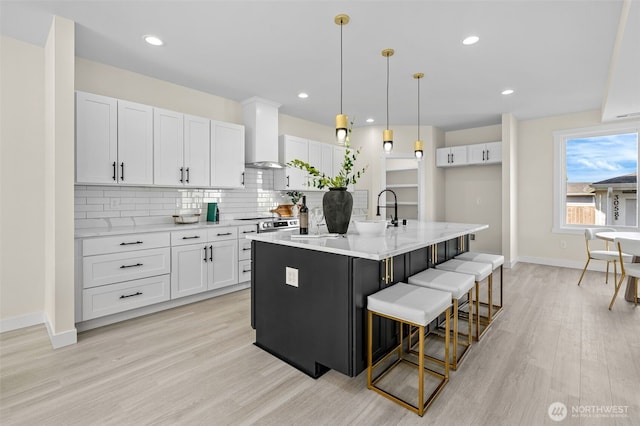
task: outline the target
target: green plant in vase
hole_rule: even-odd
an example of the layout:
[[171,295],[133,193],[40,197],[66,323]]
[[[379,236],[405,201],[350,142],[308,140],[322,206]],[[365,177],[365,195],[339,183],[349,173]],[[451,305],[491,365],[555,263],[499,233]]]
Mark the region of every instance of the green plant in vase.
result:
[[329,176],[307,162],[298,159],[294,159],[287,163],[288,166],[303,170],[307,172],[310,178],[310,186],[320,189],[328,188],[329,190],[323,197],[323,210],[326,223],[329,232],[343,234],[347,232],[351,216],[353,201],[352,195],[347,190],[348,186],[356,183],[360,179],[367,169],[368,165],[360,169],[355,169],[355,163],[361,149],[351,150],[349,141],[353,123],[351,121],[345,145],[345,152],[341,166],[337,174],[333,176]]

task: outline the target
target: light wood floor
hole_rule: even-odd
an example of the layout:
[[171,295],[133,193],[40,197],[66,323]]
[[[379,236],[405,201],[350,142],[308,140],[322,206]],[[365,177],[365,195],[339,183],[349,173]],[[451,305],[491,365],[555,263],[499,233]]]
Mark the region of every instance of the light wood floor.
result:
[[[279,425],[347,424],[528,425],[555,424],[579,425],[640,425],[640,310],[619,297],[612,313],[607,309],[614,285],[604,285],[604,273],[588,272],[580,288],[576,285],[580,270],[520,264],[512,270],[505,270],[505,309],[485,338],[474,347],[458,371],[452,372],[450,382],[423,418],[366,389],[366,372],[353,379],[331,371],[316,381],[252,345],[255,335],[249,324],[250,294],[248,290],[82,333],[76,345],[52,351],[43,325],[0,334],[0,425],[142,425],[151,424],[184,425],[256,424]],[[610,406],[626,406],[626,417],[571,417],[571,407]],[[559,423],[551,421],[547,413],[550,403],[560,401],[569,408],[569,417]]]

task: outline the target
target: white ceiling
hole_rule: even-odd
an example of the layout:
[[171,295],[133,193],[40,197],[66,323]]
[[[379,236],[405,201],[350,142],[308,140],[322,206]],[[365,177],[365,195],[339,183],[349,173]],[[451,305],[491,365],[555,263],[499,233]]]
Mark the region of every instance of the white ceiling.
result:
[[[38,45],[44,45],[53,13],[76,21],[76,55],[238,101],[257,96],[282,103],[280,112],[331,126],[339,109],[339,71],[340,27],[334,23],[334,15],[346,12],[352,21],[343,28],[344,66],[343,111],[361,127],[367,117],[374,117],[377,125],[386,125],[386,61],[380,50],[391,47],[397,52],[390,59],[390,126],[417,124],[417,87],[412,73],[425,72],[421,85],[421,123],[449,130],[499,123],[502,112],[512,112],[519,120],[601,108],[604,101],[613,106],[617,99],[607,91],[612,87],[626,97],[627,109],[636,107],[636,94],[625,91],[626,80],[637,80],[637,73],[622,72],[623,81],[608,82],[624,0],[396,1],[177,1],[0,1],[0,33]],[[639,50],[631,51],[625,59],[612,62],[640,69]],[[142,41],[143,34],[156,34],[165,41],[164,47],[150,47]],[[472,33],[480,37],[479,44],[463,47],[461,40]],[[640,27],[637,13],[630,15],[627,29]],[[516,89],[510,97],[499,94],[505,88]],[[310,93],[305,101],[296,97],[299,90]]]

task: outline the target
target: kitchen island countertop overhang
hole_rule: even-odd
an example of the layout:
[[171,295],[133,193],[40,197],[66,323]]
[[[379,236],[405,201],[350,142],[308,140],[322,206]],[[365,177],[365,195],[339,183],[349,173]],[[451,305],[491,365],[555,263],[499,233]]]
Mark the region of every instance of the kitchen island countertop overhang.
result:
[[332,236],[326,237],[312,235],[307,238],[296,238],[292,232],[283,232],[249,235],[248,239],[257,241],[330,253],[374,260],[381,260],[428,246],[487,229],[489,225],[483,224],[470,224],[447,222],[411,222],[405,226],[387,228],[385,234],[381,236],[361,236],[354,231],[337,237]]

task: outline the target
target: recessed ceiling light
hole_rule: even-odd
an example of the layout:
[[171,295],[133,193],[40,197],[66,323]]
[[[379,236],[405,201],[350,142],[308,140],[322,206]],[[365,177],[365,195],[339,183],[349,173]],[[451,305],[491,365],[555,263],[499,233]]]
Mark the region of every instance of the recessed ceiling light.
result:
[[304,99],[308,98],[309,96],[308,94],[304,92],[300,92],[298,95],[299,98]]
[[514,93],[514,90],[512,89],[506,89],[501,92],[502,95],[509,95]]
[[461,42],[465,45],[472,45],[478,42],[479,41],[479,37],[477,36],[470,36],[466,38]]
[[142,38],[149,44],[155,46],[161,46],[163,45],[163,41],[159,38],[157,36],[151,35],[146,35]]
[[373,118],[369,118],[365,120],[367,121],[365,122],[369,123],[373,123],[375,120]]

